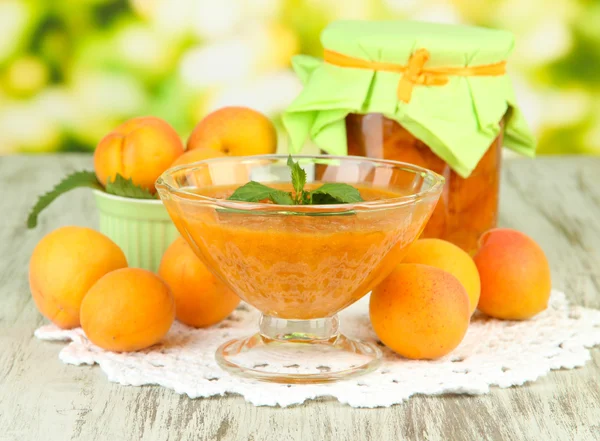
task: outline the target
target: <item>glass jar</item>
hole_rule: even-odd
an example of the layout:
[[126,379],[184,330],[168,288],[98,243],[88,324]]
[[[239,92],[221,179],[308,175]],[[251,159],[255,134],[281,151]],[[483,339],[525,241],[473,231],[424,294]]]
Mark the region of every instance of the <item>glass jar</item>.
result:
[[307,139],[327,154],[341,156],[346,154],[404,161],[430,169],[446,177],[445,188],[434,213],[422,236],[440,238],[455,243],[471,254],[476,250],[481,233],[496,226],[498,212],[501,146],[528,157],[535,157],[536,141],[519,106],[506,67],[515,42],[512,34],[499,30],[479,27],[405,21],[378,21],[342,20],[328,25],[321,35],[323,58],[295,56],[293,66],[304,86],[300,94],[284,112],[282,120],[290,138],[289,152],[299,153]]
[[421,237],[430,237],[448,240],[472,254],[477,250],[479,237],[487,230],[496,226],[498,215],[499,187],[503,130],[493,142],[468,178],[461,178],[445,161],[440,158],[424,143],[416,138],[394,120],[389,119],[378,113],[370,113],[365,115],[351,114],[346,117],[346,130],[349,155],[363,156],[401,161],[410,163],[430,169],[444,176],[446,180],[445,187],[434,212]]

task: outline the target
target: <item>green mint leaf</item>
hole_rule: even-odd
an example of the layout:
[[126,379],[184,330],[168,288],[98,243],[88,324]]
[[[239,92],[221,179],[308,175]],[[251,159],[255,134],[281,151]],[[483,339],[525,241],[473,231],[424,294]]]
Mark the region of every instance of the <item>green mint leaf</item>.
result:
[[61,195],[71,190],[84,187],[102,190],[102,186],[98,181],[94,172],[90,171],[79,171],[67,176],[49,192],[46,193],[39,197],[36,203],[33,207],[27,219],[27,227],[30,229],[37,227],[38,218],[39,214],[57,198]]
[[236,189],[228,199],[229,200],[249,202],[258,202],[266,199],[270,199],[275,203],[281,205],[293,205],[294,201],[289,193],[269,187],[256,181],[251,181],[246,184]]
[[228,199],[236,201],[253,202],[258,202],[265,199],[268,199],[274,189],[255,181],[251,181],[246,184],[236,189],[233,193]]
[[315,193],[317,194],[312,194],[310,205],[323,205],[336,204],[340,204],[340,201],[334,197],[326,193]]
[[300,196],[303,192],[304,187],[306,183],[306,177],[307,179],[306,171],[301,168],[298,163],[293,161],[293,160],[290,154],[288,157],[287,164],[291,171],[292,184],[295,191]]
[[363,200],[358,190],[350,185],[342,183],[327,183],[322,185],[322,186],[311,192],[313,205],[320,204],[351,203],[362,202]]
[[155,196],[148,190],[134,184],[132,179],[126,179],[118,173],[113,181],[107,181],[106,190],[107,193],[123,197],[139,199],[155,199]]
[[294,201],[290,193],[278,190],[274,190],[269,196],[272,201],[276,204],[281,205],[294,205]]

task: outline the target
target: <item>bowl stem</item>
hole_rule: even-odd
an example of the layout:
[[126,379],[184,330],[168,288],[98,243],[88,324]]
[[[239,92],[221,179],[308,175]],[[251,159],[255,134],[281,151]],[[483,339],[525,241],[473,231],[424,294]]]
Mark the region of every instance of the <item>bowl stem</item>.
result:
[[263,314],[259,321],[259,327],[261,336],[267,339],[279,341],[293,341],[310,343],[325,342],[337,338],[339,334],[339,319],[337,315],[331,317],[325,318],[306,320],[293,320],[274,317]]
[[235,374],[264,381],[282,383],[323,383],[337,381],[371,372],[379,365],[382,354],[377,345],[348,338],[339,332],[339,320],[336,314],[331,317],[307,320],[292,320],[262,315],[259,322],[259,332],[249,337],[230,341],[218,348],[215,359],[222,368]]

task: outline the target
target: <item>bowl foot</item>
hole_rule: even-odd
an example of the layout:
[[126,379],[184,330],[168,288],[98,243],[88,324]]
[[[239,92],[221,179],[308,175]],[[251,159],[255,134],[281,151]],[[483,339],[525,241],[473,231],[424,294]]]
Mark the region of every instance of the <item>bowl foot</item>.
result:
[[373,371],[379,366],[382,354],[379,348],[374,344],[350,339],[340,334],[328,340],[294,339],[284,340],[267,338],[261,332],[247,338],[232,340],[219,347],[216,354],[216,360],[222,368],[234,374],[267,382],[304,384],[333,382],[361,375]]

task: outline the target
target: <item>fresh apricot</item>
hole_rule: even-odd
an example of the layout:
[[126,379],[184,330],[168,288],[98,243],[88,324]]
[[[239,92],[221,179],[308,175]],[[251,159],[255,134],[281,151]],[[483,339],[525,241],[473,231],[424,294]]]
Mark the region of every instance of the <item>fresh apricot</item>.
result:
[[192,150],[187,151],[173,162],[170,167],[172,167],[189,164],[207,159],[227,156],[223,152],[205,147]]
[[76,328],[80,323],[80,308],[82,300],[91,286],[104,275],[114,270],[127,267],[126,257],[120,248],[106,236],[92,229],[74,226],[68,226],[54,230],[41,239],[34,249],[29,265],[29,284],[33,299],[39,311],[47,318],[62,329]]
[[231,156],[245,156],[275,153],[277,146],[277,135],[276,130],[270,119],[258,111],[245,107],[224,107],[207,115],[195,127],[187,142],[187,149],[192,150],[203,148],[210,148]]
[[543,251],[535,241],[526,235],[516,230],[499,228],[490,230],[482,235],[480,242],[480,247],[474,258],[481,280],[481,293],[478,309],[490,316],[502,319],[515,320],[521,320],[529,318],[546,309],[551,291],[551,276],[548,261]]
[[476,266],[470,255],[457,246],[449,242],[439,239],[431,238],[416,240],[409,248],[402,262],[429,265],[441,269],[455,276],[462,284],[466,290],[469,297],[470,307],[470,313],[472,314],[476,308],[479,300],[481,287],[479,274]]
[[137,351],[158,343],[166,334],[174,321],[175,313],[175,304],[172,293],[166,283],[157,276],[149,271],[137,268],[124,268],[107,274],[95,283],[85,296],[81,306],[81,326],[92,343],[106,350],[120,352]]
[[176,304],[176,318],[184,324],[195,327],[207,327],[222,321],[236,308],[240,300],[238,296],[234,293],[221,281],[214,276],[199,259],[185,240],[180,237],[168,248],[163,257],[159,269],[159,274],[171,288]]
[[[215,185],[219,185],[218,179],[223,179],[227,180],[231,178],[231,171],[229,168],[222,173],[214,170],[220,166],[214,164],[212,169],[204,167],[186,172],[186,179],[189,185],[199,187]],[[190,164],[207,159],[222,157],[226,157],[226,155],[220,151],[208,148],[198,148],[198,149],[187,151],[185,153],[175,160],[171,167],[175,167]]]
[[105,187],[108,181],[113,181],[118,173],[126,179],[132,179],[133,183],[150,191],[155,192],[154,184],[157,179],[173,162],[177,158],[184,153],[182,142],[175,130],[167,122],[155,117],[139,117],[128,120],[102,139],[96,148],[94,155],[94,167],[98,179]]
[[370,316],[373,329],[381,341],[392,350],[406,358],[415,359],[435,359],[447,354],[457,347],[464,338],[470,321],[469,300],[466,290],[454,275],[435,267],[418,264],[399,264],[384,281],[373,290],[370,300]]

